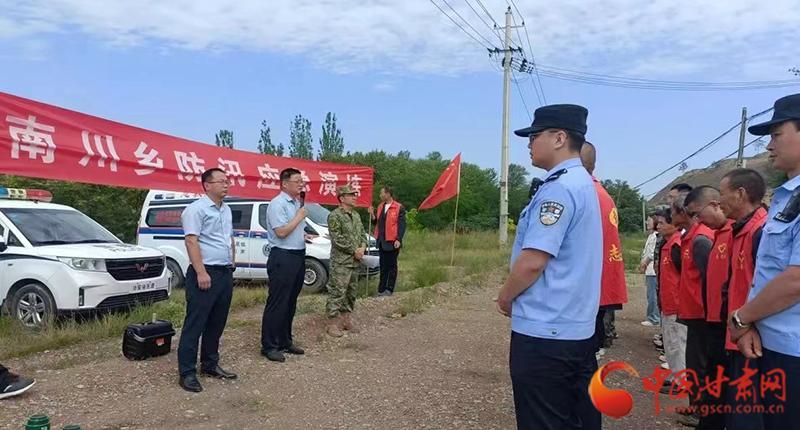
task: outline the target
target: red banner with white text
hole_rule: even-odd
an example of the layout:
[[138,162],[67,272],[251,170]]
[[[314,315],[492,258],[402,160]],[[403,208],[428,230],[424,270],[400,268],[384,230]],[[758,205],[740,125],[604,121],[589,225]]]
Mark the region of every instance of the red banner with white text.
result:
[[373,168],[367,167],[273,156],[220,147],[170,136],[0,92],[0,173],[31,177],[136,188],[201,193],[200,175],[208,168],[218,167],[224,170],[232,182],[228,195],[269,200],[280,192],[279,172],[291,166],[301,171],[306,182],[306,201],[327,204],[338,204],[336,188],[349,182],[359,191],[358,206],[369,206],[372,197]]

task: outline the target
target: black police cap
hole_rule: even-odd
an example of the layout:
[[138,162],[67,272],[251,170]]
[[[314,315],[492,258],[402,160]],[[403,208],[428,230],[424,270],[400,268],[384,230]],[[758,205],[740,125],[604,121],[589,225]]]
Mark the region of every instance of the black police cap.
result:
[[587,131],[586,121],[588,114],[588,110],[582,106],[571,104],[558,104],[539,107],[534,114],[534,119],[530,127],[521,129],[514,132],[517,136],[526,137],[538,133],[547,129],[561,129],[570,131],[585,135]]
[[761,136],[770,134],[772,126],[791,120],[800,120],[800,94],[794,94],[779,99],[775,102],[772,119],[763,123],[757,124],[749,127],[748,130],[751,134]]

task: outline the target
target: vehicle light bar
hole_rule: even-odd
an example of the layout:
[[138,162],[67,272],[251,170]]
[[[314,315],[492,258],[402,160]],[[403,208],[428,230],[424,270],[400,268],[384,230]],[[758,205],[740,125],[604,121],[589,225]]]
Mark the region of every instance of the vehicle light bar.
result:
[[48,202],[52,201],[52,193],[46,190],[34,189],[6,188],[5,187],[0,187],[0,199],[28,200],[35,201]]

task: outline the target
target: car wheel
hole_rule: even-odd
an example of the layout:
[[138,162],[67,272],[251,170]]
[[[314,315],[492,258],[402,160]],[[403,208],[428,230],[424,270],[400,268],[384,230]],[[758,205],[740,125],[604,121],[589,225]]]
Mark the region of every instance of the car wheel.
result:
[[305,261],[305,270],[303,290],[307,292],[314,293],[324,290],[328,280],[328,274],[324,265],[317,260],[308,258]]
[[15,292],[11,300],[10,308],[12,317],[18,320],[24,325],[28,327],[40,327],[47,324],[53,320],[57,311],[54,299],[48,290],[43,285],[36,283],[30,283],[23,286]]
[[182,269],[178,263],[171,259],[167,259],[166,265],[169,272],[170,280],[170,289],[172,290],[183,287],[185,278]]

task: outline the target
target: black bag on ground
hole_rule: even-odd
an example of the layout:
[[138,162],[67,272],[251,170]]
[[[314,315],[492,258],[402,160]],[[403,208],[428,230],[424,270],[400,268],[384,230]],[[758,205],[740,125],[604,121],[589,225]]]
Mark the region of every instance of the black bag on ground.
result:
[[151,357],[159,356],[168,354],[171,349],[171,339],[176,333],[171,322],[164,320],[155,320],[150,322],[135,324],[131,324],[126,327],[123,338],[122,349],[123,355],[130,360],[142,360]]

